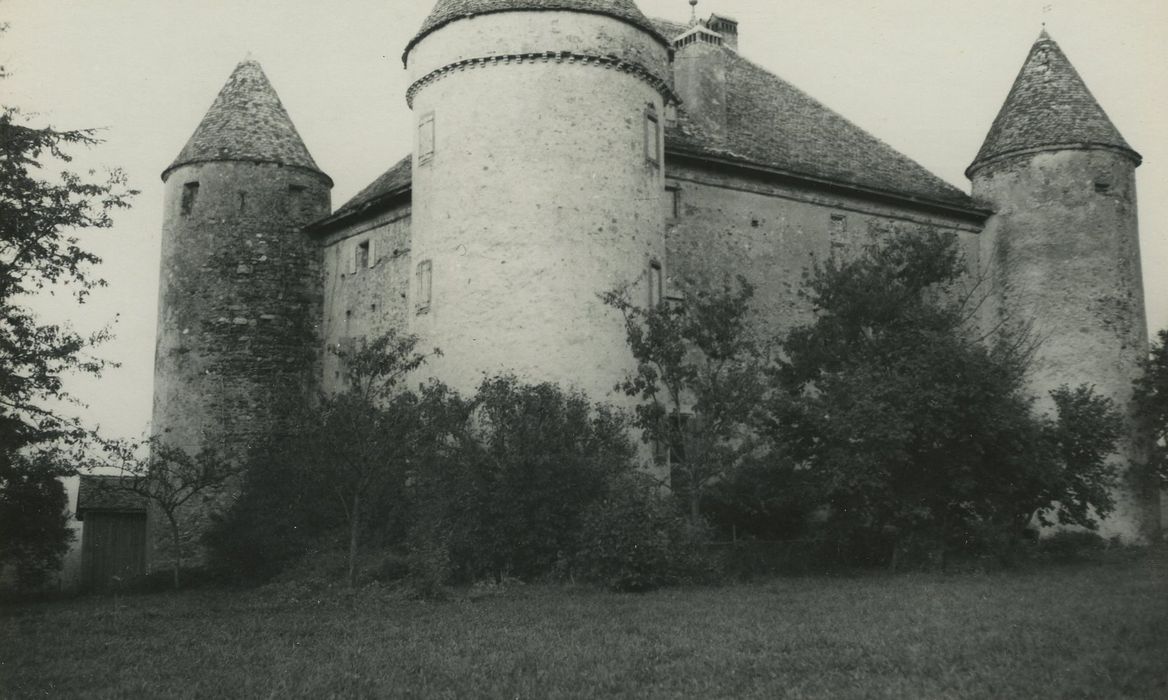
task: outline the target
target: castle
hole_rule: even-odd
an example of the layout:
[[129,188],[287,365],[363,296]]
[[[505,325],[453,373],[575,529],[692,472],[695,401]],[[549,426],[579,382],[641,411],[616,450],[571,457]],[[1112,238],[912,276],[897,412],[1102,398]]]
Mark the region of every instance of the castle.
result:
[[[741,274],[756,285],[757,322],[770,334],[811,318],[797,291],[810,263],[877,238],[941,230],[957,237],[969,262],[992,282],[983,323],[1030,322],[1043,338],[1030,382],[1038,397],[1061,384],[1090,383],[1125,406],[1147,344],[1134,175],[1142,158],[1121,136],[1054,40],[1043,32],[1033,46],[983,145],[968,168],[973,195],[955,188],[738,52],[738,24],[722,14],[686,24],[647,19],[632,0],[440,0],[401,56],[412,82],[405,96],[416,125],[414,151],[333,212],[330,178],[316,165],[257,62],[241,62],[180,154],[162,175],[166,186],[153,426],[192,450],[212,439],[243,448],[279,419],[274,394],[288,389],[336,391],[345,380],[335,349],[399,328],[444,351],[427,369],[460,391],[473,391],[484,375],[507,371],[531,381],[550,380],[585,391],[597,400],[624,401],[612,388],[633,366],[620,316],[601,302],[597,293],[623,286],[647,305],[671,296],[673,280]],[[1156,486],[1128,479],[1101,533],[1134,542],[1156,537],[1161,519]],[[1140,461],[1140,442],[1131,438],[1121,448],[1122,463]]]

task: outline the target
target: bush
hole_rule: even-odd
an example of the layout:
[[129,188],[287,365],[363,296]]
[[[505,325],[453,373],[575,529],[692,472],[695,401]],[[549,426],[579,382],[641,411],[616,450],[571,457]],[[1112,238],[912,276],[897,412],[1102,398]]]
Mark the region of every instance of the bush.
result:
[[548,577],[565,558],[570,559],[576,547],[583,512],[607,493],[610,479],[633,470],[633,450],[620,415],[605,407],[591,404],[584,395],[565,392],[553,384],[524,385],[511,376],[485,380],[465,413],[465,427],[457,432],[457,446],[442,449],[417,470],[412,492],[416,505],[410,537],[413,567],[422,578],[433,578],[448,570],[451,580],[462,583],[511,577],[527,581]]
[[615,591],[640,592],[685,582],[705,581],[713,577],[717,568],[704,550],[705,532],[690,526],[678,511],[675,502],[659,493],[657,485],[643,475],[630,474],[614,482],[607,497],[589,507],[583,516],[574,571],[583,579]]

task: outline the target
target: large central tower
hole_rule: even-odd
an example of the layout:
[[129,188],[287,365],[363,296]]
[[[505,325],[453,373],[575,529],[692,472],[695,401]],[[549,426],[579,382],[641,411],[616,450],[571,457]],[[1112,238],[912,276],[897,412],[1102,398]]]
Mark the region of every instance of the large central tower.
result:
[[413,176],[411,330],[444,353],[429,369],[459,390],[472,391],[485,375],[510,371],[529,381],[557,381],[603,399],[632,365],[620,316],[601,302],[598,293],[623,286],[646,303],[659,296],[664,272],[663,131],[665,106],[671,101],[668,43],[630,0],[440,0],[403,56],[412,81],[407,96],[416,124]]

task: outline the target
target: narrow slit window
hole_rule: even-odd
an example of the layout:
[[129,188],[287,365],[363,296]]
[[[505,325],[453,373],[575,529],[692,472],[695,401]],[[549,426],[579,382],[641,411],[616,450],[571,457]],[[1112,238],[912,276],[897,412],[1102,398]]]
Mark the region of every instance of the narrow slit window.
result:
[[430,307],[432,299],[432,261],[428,260],[424,260],[419,263],[417,267],[417,312],[420,313],[427,311]]
[[668,186],[665,192],[665,214],[667,219],[672,220],[676,220],[680,218],[681,212],[681,192],[680,187],[674,186]]
[[430,112],[422,116],[418,128],[418,157],[419,163],[424,163],[433,158],[435,147],[435,134],[434,113]]
[[646,160],[652,164],[659,165],[661,161],[660,153],[661,147],[661,139],[659,118],[655,107],[651,103],[645,110],[644,128],[645,148]]
[[649,269],[649,308],[656,308],[662,301],[664,294],[664,288],[663,273],[661,264],[656,261],[651,261]]
[[1111,189],[1111,184],[1105,181],[1095,181],[1094,188],[1096,193],[1105,194],[1109,193]]
[[199,190],[199,182],[189,182],[184,184],[183,189],[181,203],[181,213],[188,216],[192,212],[198,196]]

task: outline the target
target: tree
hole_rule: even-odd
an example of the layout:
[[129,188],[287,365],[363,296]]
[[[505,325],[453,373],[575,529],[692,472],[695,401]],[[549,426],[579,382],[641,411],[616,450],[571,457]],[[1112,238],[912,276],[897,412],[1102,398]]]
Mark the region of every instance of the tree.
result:
[[1057,419],[1038,416],[1024,384],[1032,345],[1003,333],[984,344],[973,326],[975,303],[954,236],[929,232],[870,245],[855,260],[829,260],[812,271],[805,292],[816,312],[815,320],[788,333],[775,379],[780,389],[769,402],[770,434],[811,476],[818,498],[828,507],[838,538],[865,543],[890,542],[893,567],[901,553],[923,546],[943,558],[947,546],[993,529],[1013,537],[1036,516],[1043,522],[1093,526],[1093,514],[1105,515],[1112,506],[1108,493],[1115,474],[1105,460],[1118,440],[1118,418],[1113,405],[1084,387],[1054,392]]
[[53,453],[41,452],[31,456],[19,455],[0,464],[0,567],[14,566],[18,585],[25,590],[33,590],[45,586],[53,572],[58,571],[74,535],[69,526],[68,497],[60,477],[70,475],[73,470],[55,459]]
[[1133,405],[1137,421],[1150,441],[1150,466],[1158,478],[1160,488],[1168,490],[1168,329],[1159,332],[1148,356],[1142,363],[1142,374],[1136,381],[1134,387]]
[[166,442],[165,436],[155,436],[142,443],[108,441],[104,444],[115,460],[121,477],[116,486],[108,485],[103,487],[125,490],[143,497],[167,519],[173,551],[172,564],[172,582],[175,589],[180,587],[180,573],[183,562],[183,511],[198,495],[210,499],[212,492],[222,486],[238,473],[239,469],[218,451],[209,447],[193,455],[181,448]]
[[348,530],[348,582],[351,587],[356,585],[361,530],[371,516],[367,504],[390,487],[403,496],[405,476],[421,437],[417,394],[399,388],[402,381],[440,351],[424,354],[417,351],[417,336],[391,331],[375,339],[363,348],[337,351],[347,368],[348,389],[336,395],[324,397],[307,413],[301,440],[306,458],[327,474],[327,480],[343,511]]
[[624,314],[628,345],[638,364],[636,370],[616,387],[628,395],[642,399],[635,409],[634,426],[643,431],[643,439],[658,446],[672,464],[673,490],[684,498],[692,525],[699,523],[701,499],[707,488],[733,470],[756,446],[751,419],[766,391],[763,369],[766,361],[751,332],[750,302],[755,289],[742,277],[712,288],[689,283],[682,288],[682,300],[646,308],[633,304],[622,290],[605,293],[603,300]]
[[28,445],[66,439],[79,439],[83,434],[78,425],[46,404],[67,397],[60,377],[70,371],[99,374],[108,363],[89,354],[89,349],[109,337],[106,330],[85,337],[63,326],[41,322],[27,306],[30,296],[60,284],[71,288],[78,303],[83,303],[92,289],[106,284],[89,270],[101,260],[81,247],[77,230],[110,228],[114,211],[129,206],[129,199],[138,192],[127,188],[124,172],[115,169],[106,173],[104,181],[94,179],[93,170],[84,177],[66,170],[54,181],[40,177],[41,169],[70,162],[69,147],[90,147],[100,143],[93,130],[62,130],[30,127],[16,108],[6,107],[0,113],[0,445],[6,452]]
[[127,188],[124,173],[112,169],[102,181],[65,170],[54,180],[42,176],[42,170],[71,162],[70,147],[90,147],[99,143],[93,130],[57,130],[51,127],[33,127],[14,106],[0,108],[0,475],[0,498],[8,514],[23,513],[32,520],[7,527],[3,539],[5,551],[50,565],[57,562],[70,537],[58,524],[64,509],[58,502],[63,492],[56,478],[74,472],[61,467],[63,460],[44,455],[20,455],[33,446],[75,446],[89,436],[76,420],[61,414],[51,402],[70,399],[63,387],[62,376],[70,371],[98,375],[108,363],[89,354],[90,349],[108,337],[106,329],[85,337],[64,326],[41,322],[28,306],[31,296],[58,286],[70,287],[78,303],[104,281],[92,275],[89,268],[101,260],[81,247],[77,230],[109,228],[113,211],[126,207],[135,191]]

